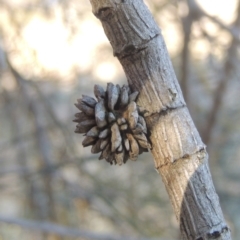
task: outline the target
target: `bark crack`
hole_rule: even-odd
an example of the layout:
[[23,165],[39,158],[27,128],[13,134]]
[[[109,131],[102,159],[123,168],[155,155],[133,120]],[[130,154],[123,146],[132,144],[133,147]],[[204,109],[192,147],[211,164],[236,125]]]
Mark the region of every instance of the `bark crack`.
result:
[[142,110],[141,112],[146,119],[150,118],[154,119],[159,120],[160,117],[165,116],[171,112],[174,111],[181,109],[187,106],[185,104],[181,104],[183,105],[180,105],[176,107],[169,107],[161,108],[163,109],[159,112],[154,113],[150,114],[149,113],[147,110]]
[[113,55],[117,57],[120,60],[130,57],[143,51],[148,48],[148,43],[152,41],[160,35],[159,32],[152,37],[147,40],[143,41],[143,43],[137,46],[133,44],[127,44],[118,52],[114,52]]
[[163,168],[169,166],[173,165],[180,161],[184,159],[189,159],[191,156],[196,155],[197,155],[198,158],[200,163],[199,166],[205,163],[204,162],[203,160],[206,153],[206,149],[205,146],[203,146],[196,151],[192,153],[185,154],[177,159],[175,159],[171,162],[165,162],[164,164],[160,164],[160,165],[154,168],[158,171]]

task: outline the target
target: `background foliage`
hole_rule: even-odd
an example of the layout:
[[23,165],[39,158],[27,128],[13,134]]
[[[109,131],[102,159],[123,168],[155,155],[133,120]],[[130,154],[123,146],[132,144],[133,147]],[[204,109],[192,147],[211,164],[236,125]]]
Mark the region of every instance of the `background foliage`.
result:
[[[123,166],[110,166],[105,162],[96,160],[98,156],[91,155],[88,148],[83,149],[81,145],[82,136],[74,134],[75,125],[72,121],[75,112],[74,103],[83,94],[93,95],[93,86],[97,83],[105,87],[108,81],[125,83],[126,79],[120,65],[112,55],[112,50],[97,19],[92,15],[89,0],[0,0],[0,165],[0,187],[1,191],[0,206],[0,239],[8,240],[23,239],[49,240],[86,239],[128,239],[141,237],[147,239],[179,239],[177,223],[161,180],[155,171],[151,153],[143,154],[137,162],[128,162]],[[233,232],[233,239],[239,239],[240,235],[240,113],[240,70],[239,66],[240,22],[240,0],[187,1],[159,0],[148,0],[147,3],[161,28],[186,100],[195,123],[208,147],[210,158],[210,165],[216,189],[219,195],[225,216]]]

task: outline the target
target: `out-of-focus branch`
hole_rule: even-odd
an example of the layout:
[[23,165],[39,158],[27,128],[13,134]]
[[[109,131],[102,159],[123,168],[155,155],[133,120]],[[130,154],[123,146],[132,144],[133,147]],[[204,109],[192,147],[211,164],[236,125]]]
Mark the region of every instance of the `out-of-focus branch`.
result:
[[[187,105],[189,106],[189,94],[188,87],[189,69],[189,44],[191,32],[191,27],[193,22],[190,18],[190,20],[188,20],[188,16],[187,18],[183,20],[183,24],[184,34],[184,40],[182,52],[181,57],[181,71],[180,82],[183,94],[184,97]],[[184,22],[185,22],[184,20],[186,20],[186,25]]]
[[183,94],[186,102],[189,106],[190,101],[189,96],[189,80],[188,82],[189,76],[189,41],[190,43],[192,25],[193,23],[203,17],[207,17],[217,24],[222,28],[228,31],[232,36],[234,40],[235,44],[240,43],[240,32],[237,27],[235,23],[233,27],[230,27],[226,25],[220,20],[212,16],[207,13],[199,6],[195,0],[187,0],[187,3],[189,11],[187,16],[183,18],[182,19],[182,23],[184,35],[183,47],[181,57],[182,61],[180,81],[182,89]]
[[[26,206],[30,207],[33,212],[37,210],[34,203],[35,201],[34,196],[37,195],[36,191],[35,181],[30,181],[29,177],[30,169],[28,161],[29,160],[28,153],[28,149],[27,145],[25,141],[19,140],[17,149],[15,148],[17,152],[16,156],[17,166],[10,167],[5,169],[1,168],[0,172],[0,176],[4,174],[8,174],[12,172],[19,175],[20,179],[22,179],[24,183],[24,189],[26,189],[26,194],[30,197],[26,199]],[[17,90],[13,96],[9,91],[4,91],[3,93],[5,100],[7,104],[6,109],[6,114],[10,124],[11,124],[11,134],[19,138],[23,132],[22,122],[27,120],[27,114],[23,114],[27,112],[20,99],[21,99],[19,92]],[[18,99],[19,106],[17,107],[15,103],[16,99]],[[21,112],[19,111],[19,107],[21,108]],[[7,65],[6,62],[5,60],[5,65]],[[21,117],[21,113],[23,113]]]
[[[227,58],[225,63],[222,77],[218,86],[215,92],[214,97],[212,108],[211,107],[210,112],[203,135],[204,142],[208,145],[210,143],[213,130],[214,127],[216,123],[218,114],[221,108],[222,103],[224,95],[225,92],[227,87],[227,83],[230,81],[232,73],[236,69],[237,65],[236,63],[237,59],[236,57],[239,40],[237,40],[233,35],[232,40],[232,41],[228,50],[228,53]],[[237,13],[237,17],[234,23],[235,28],[239,28],[240,26],[240,1],[238,2]]]
[[[7,58],[8,67],[10,71],[14,77],[17,83],[28,106],[33,115],[34,120],[36,129],[36,135],[39,152],[41,156],[41,161],[40,165],[51,168],[52,162],[53,164],[52,157],[52,152],[50,146],[50,142],[43,124],[43,118],[40,104],[35,98],[31,96],[30,90],[26,80],[17,71],[11,64]],[[48,206],[44,206],[40,212],[42,218],[45,218],[44,213],[53,220],[55,219],[54,203],[53,190],[51,185],[52,179],[51,173],[47,173],[43,178],[45,188],[47,193],[48,201],[49,202]],[[41,206],[43,202],[39,202],[39,206]]]
[[3,216],[0,215],[0,222],[2,222],[10,224],[17,225],[26,229],[29,230],[39,231],[47,233],[51,233],[62,236],[74,237],[85,238],[83,239],[94,240],[156,240],[158,239],[138,238],[127,236],[119,236],[107,234],[94,233],[94,232],[71,228],[66,227],[48,222],[39,222],[35,221],[9,217]]
[[196,11],[197,7],[194,5],[197,4],[193,1],[187,1],[189,10],[188,14],[186,17],[182,18],[182,23],[184,36],[183,47],[181,57],[181,64],[182,62],[180,81],[183,94],[185,101],[190,108],[189,103],[190,103],[189,98],[189,80],[188,82],[189,76],[189,44],[191,36],[192,24],[193,26],[194,21],[198,20],[200,16],[198,11]]
[[27,175],[29,172],[29,168],[25,166],[12,166],[14,167],[2,168],[0,170],[0,178],[3,175],[10,174],[15,173],[13,174],[23,175]]
[[187,0],[189,11],[187,16],[182,19],[182,23],[184,35],[183,47],[181,57],[182,61],[180,81],[184,97],[186,102],[190,108],[189,103],[191,102],[189,98],[189,67],[189,43],[191,38],[191,34],[192,24],[196,21],[203,17],[207,17],[216,23],[222,28],[226,30],[231,34],[232,38],[232,43],[229,49],[228,58],[226,61],[224,68],[224,74],[222,79],[219,84],[218,88],[215,93],[213,106],[210,113],[203,136],[204,142],[208,145],[210,141],[212,130],[216,122],[217,115],[219,111],[224,93],[226,88],[227,82],[230,78],[230,74],[234,68],[234,61],[236,53],[236,49],[240,41],[239,29],[239,6],[238,9],[238,16],[232,27],[229,27],[223,23],[218,19],[209,15],[199,6],[195,0]]
[[[28,105],[34,114],[35,121],[39,121],[40,116],[38,115],[37,115],[36,111],[38,106],[31,106],[37,101],[33,98],[29,98],[28,94],[30,94],[25,90],[26,88],[32,90],[32,88],[29,88],[29,85],[35,89],[37,91],[37,95],[40,96],[41,102],[45,107],[48,113],[59,128],[63,128],[61,124],[56,118],[53,111],[52,110],[47,102],[48,101],[43,100],[43,96],[41,96],[41,93],[37,86],[23,78],[13,67],[9,62],[9,66],[12,73],[19,82],[20,85],[23,86],[23,92],[26,97]],[[108,204],[109,204],[114,212],[132,227],[137,230],[139,231],[137,232],[144,234],[145,229],[143,228],[139,229],[135,221],[131,221],[131,219],[120,211],[114,207],[113,203],[108,199],[102,195],[101,194],[101,198]],[[69,159],[64,158],[62,163],[60,163],[57,165],[50,163],[52,164],[47,164],[37,173],[43,174],[44,172],[46,176],[51,176],[51,175],[55,170],[69,162]],[[36,133],[40,135],[44,134],[42,132],[43,128],[41,128],[39,132],[36,128]],[[64,134],[65,132],[65,137],[69,136],[68,135],[67,131],[63,131]],[[101,188],[100,184],[97,185],[97,178],[95,184],[99,188]],[[46,183],[47,183],[51,182],[45,177]],[[51,203],[50,206],[55,206],[53,205],[55,204]],[[44,150],[43,149],[43,153],[46,154]],[[94,177],[95,176],[90,177],[93,179]],[[50,207],[51,210],[53,210],[53,207],[52,208]],[[65,141],[68,139],[66,137]],[[38,122],[35,124],[38,125]],[[40,138],[41,142],[43,141]]]
[[189,10],[194,12],[196,16],[201,17],[205,16],[217,24],[223,29],[224,29],[230,33],[234,39],[235,39],[236,43],[240,43],[240,31],[236,25],[234,23],[233,27],[230,27],[225,24],[219,19],[215,17],[210,15],[203,10],[197,3],[196,0],[187,0],[188,4],[188,5],[190,8]]
[[[12,147],[16,147],[19,143],[21,141],[26,141],[24,142],[31,141],[32,136],[36,134],[36,131],[28,131],[30,132],[19,134],[21,135],[14,136],[8,140],[6,140],[0,144],[0,151],[4,151],[7,150]],[[47,130],[53,129],[52,128],[54,127],[53,124],[48,123],[48,124],[43,127]]]

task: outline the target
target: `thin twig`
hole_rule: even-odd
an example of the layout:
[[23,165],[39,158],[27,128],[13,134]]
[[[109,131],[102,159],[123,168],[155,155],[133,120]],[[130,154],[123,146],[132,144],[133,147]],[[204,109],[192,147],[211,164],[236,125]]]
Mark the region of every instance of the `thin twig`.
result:
[[70,228],[56,224],[48,222],[41,222],[16,218],[3,216],[0,215],[0,222],[4,222],[10,224],[17,225],[26,229],[29,230],[39,231],[47,233],[53,233],[61,236],[76,237],[84,238],[90,240],[156,240],[158,239],[140,238],[133,237],[127,236],[118,236],[109,234],[105,234],[95,233],[91,231],[86,231],[86,230]]

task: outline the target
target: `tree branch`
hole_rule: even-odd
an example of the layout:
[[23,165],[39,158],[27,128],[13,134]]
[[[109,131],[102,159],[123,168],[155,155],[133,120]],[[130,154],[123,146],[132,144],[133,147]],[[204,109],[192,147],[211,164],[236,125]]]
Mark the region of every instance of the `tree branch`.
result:
[[162,178],[167,190],[177,218],[180,223],[181,234],[183,239],[198,240],[218,239],[225,240],[231,240],[230,232],[223,217],[218,198],[214,188],[208,166],[208,156],[204,145],[193,123],[185,103],[168,54],[162,35],[151,14],[144,4],[142,0],[90,0],[94,13],[101,21],[106,34],[113,48],[114,55],[118,58],[123,67],[131,89],[139,92],[138,105],[144,110],[152,144],[152,153],[154,157],[155,166]]

